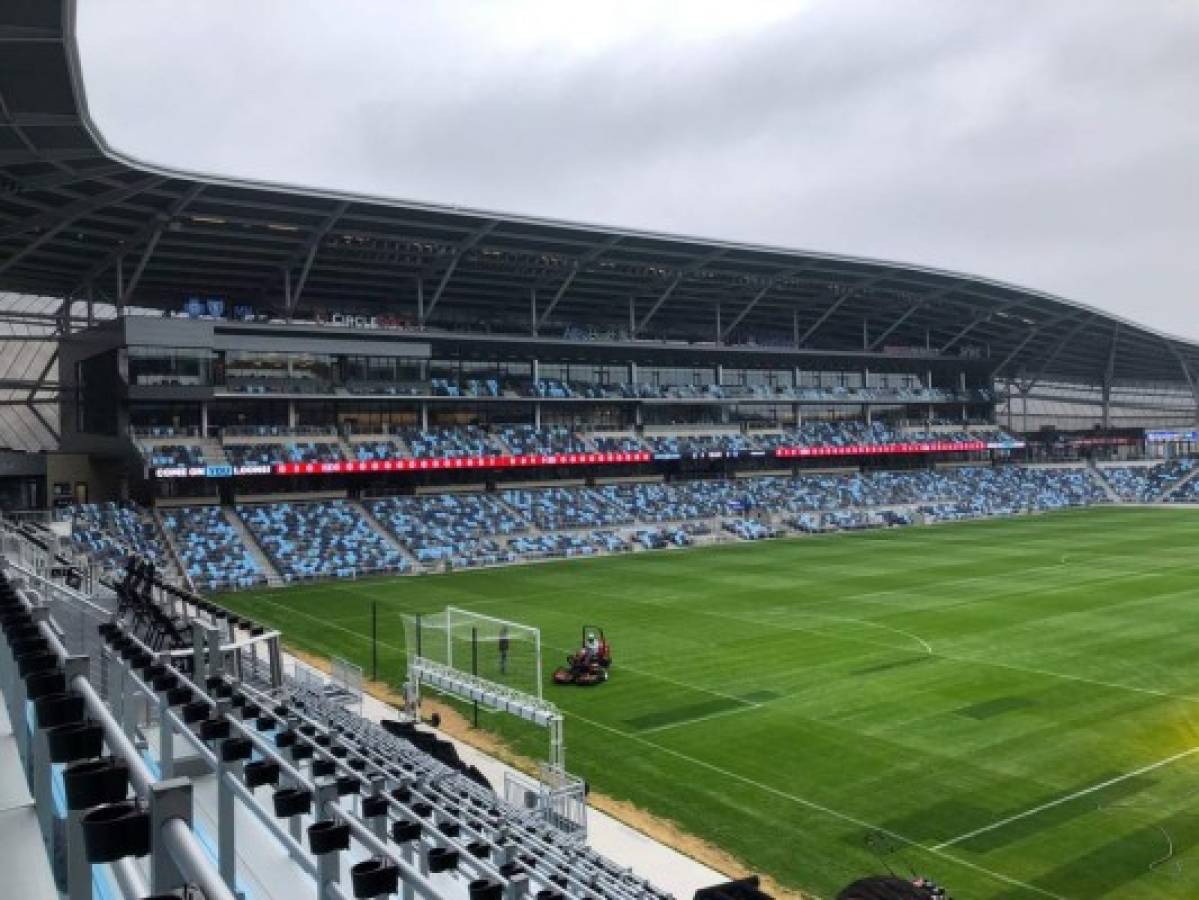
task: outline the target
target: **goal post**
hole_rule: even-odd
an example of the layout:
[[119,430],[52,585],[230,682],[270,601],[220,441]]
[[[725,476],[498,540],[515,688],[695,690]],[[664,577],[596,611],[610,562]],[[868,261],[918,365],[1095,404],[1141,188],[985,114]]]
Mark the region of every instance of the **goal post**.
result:
[[403,616],[408,675],[405,691],[405,711],[418,720],[422,686],[473,705],[477,719],[479,709],[505,714],[547,730],[550,749],[535,790],[527,792],[544,823],[555,829],[572,844],[586,840],[586,792],[583,780],[567,773],[565,766],[564,717],[556,705],[542,698],[542,661],[540,631],[536,627],[460,608],[448,607],[438,613]]
[[415,655],[458,671],[537,698],[542,699],[542,661],[540,631],[536,627],[456,607],[448,607],[437,613],[403,617],[408,655]]

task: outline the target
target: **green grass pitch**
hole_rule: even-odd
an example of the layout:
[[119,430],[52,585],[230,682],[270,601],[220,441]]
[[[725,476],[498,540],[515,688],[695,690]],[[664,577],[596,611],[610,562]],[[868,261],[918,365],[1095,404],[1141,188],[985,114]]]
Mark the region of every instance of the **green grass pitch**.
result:
[[[630,800],[733,852],[752,868],[825,898],[858,875],[883,868],[933,874],[962,898],[1192,898],[1199,892],[1199,511],[1115,507],[1022,518],[573,561],[438,576],[349,581],[228,595],[222,601],[281,629],[294,647],[369,663],[370,605],[378,600],[380,677],[399,685],[403,679],[401,614],[453,605],[538,625],[546,652],[546,692],[567,714],[568,767],[611,796]],[[582,623],[602,624],[614,646],[613,680],[595,689],[554,688],[547,674],[577,638]],[[544,756],[545,736],[486,716],[484,726],[497,728],[530,757]]]

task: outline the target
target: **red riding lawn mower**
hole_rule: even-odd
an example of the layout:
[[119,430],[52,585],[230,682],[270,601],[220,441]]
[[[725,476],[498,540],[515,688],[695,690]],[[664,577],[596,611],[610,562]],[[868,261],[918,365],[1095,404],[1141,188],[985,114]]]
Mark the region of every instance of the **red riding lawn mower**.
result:
[[559,668],[553,673],[553,683],[560,685],[594,686],[608,680],[612,660],[610,647],[601,628],[594,626],[583,626],[581,647],[579,651],[567,657],[567,665]]

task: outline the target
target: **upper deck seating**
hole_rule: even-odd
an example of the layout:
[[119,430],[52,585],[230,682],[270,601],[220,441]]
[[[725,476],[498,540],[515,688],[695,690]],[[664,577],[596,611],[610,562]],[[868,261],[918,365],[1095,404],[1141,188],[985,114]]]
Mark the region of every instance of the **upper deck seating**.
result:
[[458,458],[502,455],[503,451],[486,432],[476,426],[465,426],[458,428],[437,428],[426,430],[411,428],[403,428],[400,435],[410,448],[413,458]]
[[231,443],[225,445],[224,450],[231,464],[235,466],[248,465],[272,465],[278,463],[301,463],[339,461],[345,459],[340,446],[330,441],[297,441],[276,443]]
[[585,453],[590,450],[585,441],[568,428],[561,426],[554,426],[539,428],[531,426],[505,426],[500,431],[500,436],[504,443],[517,455],[547,455]]

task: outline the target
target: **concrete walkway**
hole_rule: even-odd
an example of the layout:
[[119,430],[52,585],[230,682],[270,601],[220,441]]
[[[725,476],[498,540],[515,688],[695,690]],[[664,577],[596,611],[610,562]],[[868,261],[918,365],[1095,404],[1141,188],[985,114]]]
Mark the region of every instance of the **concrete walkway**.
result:
[[0,888],[0,896],[15,898],[54,898],[58,896],[34,806],[17,750],[16,740],[4,703],[0,703],[0,869],[3,873],[3,884]]

